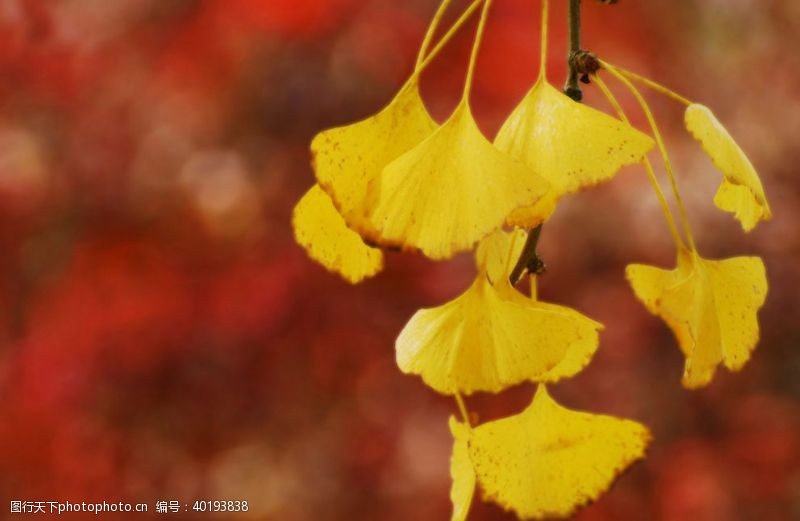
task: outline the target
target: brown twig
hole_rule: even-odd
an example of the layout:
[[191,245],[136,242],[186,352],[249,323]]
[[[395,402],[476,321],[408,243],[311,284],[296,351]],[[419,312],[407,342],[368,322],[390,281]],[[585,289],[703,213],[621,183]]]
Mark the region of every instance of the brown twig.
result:
[[568,62],[569,66],[568,77],[564,89],[564,93],[571,98],[578,102],[582,100],[582,92],[579,83],[579,73],[577,69],[574,65],[574,57],[581,49],[580,43],[581,39],[581,21],[580,12],[581,0],[569,0],[568,14],[569,48]]

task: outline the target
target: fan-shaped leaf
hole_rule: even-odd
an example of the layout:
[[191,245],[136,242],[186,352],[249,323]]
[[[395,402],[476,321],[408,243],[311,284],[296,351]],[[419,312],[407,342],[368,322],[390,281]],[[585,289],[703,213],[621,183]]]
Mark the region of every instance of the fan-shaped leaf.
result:
[[718,169],[723,173],[724,179],[714,199],[715,204],[721,209],[734,214],[735,218],[739,220],[744,231],[751,231],[760,220],[770,220],[772,214],[757,172],[743,151],[709,109],[701,104],[691,104],[685,111],[685,126],[700,144]]
[[366,245],[358,234],[347,227],[328,196],[318,185],[314,185],[295,206],[292,223],[296,240],[307,252],[309,256],[331,271],[336,272],[351,283],[356,283],[381,271],[383,264],[383,255],[380,250]]

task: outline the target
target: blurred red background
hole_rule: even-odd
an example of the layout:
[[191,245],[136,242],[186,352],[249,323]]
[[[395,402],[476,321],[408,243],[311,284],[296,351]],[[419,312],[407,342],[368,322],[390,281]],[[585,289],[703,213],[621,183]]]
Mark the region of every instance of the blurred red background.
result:
[[[448,520],[450,434],[446,423],[455,406],[396,369],[392,341],[415,309],[440,303],[465,289],[474,272],[468,254],[443,264],[391,253],[386,272],[354,288],[312,263],[294,243],[289,223],[292,206],[313,181],[307,144],[318,130],[363,118],[386,103],[411,69],[419,41],[435,8],[433,0],[117,0],[3,0],[0,5],[0,510],[6,518],[10,500],[130,501],[154,504],[159,500],[247,499],[251,509],[243,514],[173,514],[169,517],[280,520]],[[771,291],[761,315],[762,339],[751,361],[739,375],[721,371],[709,388],[690,392],[679,387],[683,360],[668,330],[635,300],[623,277],[624,264],[636,261],[668,266],[674,262],[670,239],[642,170],[627,168],[610,184],[565,200],[543,234],[541,250],[550,270],[541,281],[540,297],[575,307],[606,324],[600,350],[586,372],[552,390],[569,407],[626,416],[648,424],[655,436],[647,458],[624,475],[608,494],[576,516],[580,520],[800,520],[800,311],[796,288],[800,278],[798,145],[800,60],[793,48],[800,33],[800,3],[790,0],[623,1],[612,7],[585,0],[584,45],[609,61],[643,73],[714,109],[759,168],[776,217],[747,236],[710,202],[721,177],[683,130],[681,109],[668,100],[649,96],[667,135],[702,252],[711,257],[759,253],[766,262]],[[473,102],[481,127],[490,137],[536,76],[538,1],[497,0],[478,65]],[[457,100],[471,37],[468,27],[425,75],[423,90],[433,114],[442,120]],[[468,402],[484,419],[517,411],[529,401],[533,386],[525,385],[499,396],[477,396]],[[565,0],[554,0],[549,76],[561,84],[565,68]],[[471,520],[514,519],[494,506],[475,504]],[[587,87],[586,101],[607,110],[595,88]],[[637,125],[643,120],[627,96],[622,96]]]

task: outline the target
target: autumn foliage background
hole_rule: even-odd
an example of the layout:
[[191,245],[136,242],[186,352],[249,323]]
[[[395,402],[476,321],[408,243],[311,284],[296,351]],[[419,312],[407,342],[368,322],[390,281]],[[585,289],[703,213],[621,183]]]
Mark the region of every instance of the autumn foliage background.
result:
[[[160,500],[247,499],[251,510],[225,519],[295,520],[448,520],[451,400],[436,395],[414,378],[401,375],[394,363],[393,339],[415,309],[449,300],[468,285],[474,271],[468,254],[444,264],[392,253],[385,274],[354,288],[310,261],[293,241],[289,221],[293,203],[313,182],[307,145],[317,131],[371,114],[388,101],[408,73],[435,2],[372,0],[2,0],[0,8],[0,505],[5,515],[10,499],[149,502]],[[622,275],[626,262],[672,265],[671,241],[642,169],[629,167],[608,185],[566,199],[544,230],[540,249],[549,269],[539,285],[542,298],[575,307],[606,325],[597,356],[585,372],[551,390],[564,406],[631,417],[650,425],[655,437],[647,458],[623,476],[606,496],[577,515],[577,520],[787,520],[800,518],[800,225],[797,218],[800,178],[797,174],[800,58],[791,49],[800,33],[800,4],[792,0],[622,1],[612,8],[585,0],[584,46],[615,63],[643,73],[714,109],[759,169],[776,218],[744,237],[737,223],[710,203],[721,177],[682,128],[682,108],[654,95],[650,98],[665,130],[699,242],[709,257],[760,254],[766,262],[771,291],[760,317],[763,337],[751,361],[739,375],[722,371],[707,389],[686,392],[680,385],[683,360],[668,330],[638,304]],[[495,1],[478,64],[473,104],[483,131],[491,137],[536,76],[538,2],[530,0]],[[458,99],[471,36],[467,28],[424,76],[423,91],[433,114],[442,120]],[[499,397],[479,396],[469,402],[486,419],[518,411],[527,404],[534,387],[525,384]],[[550,78],[563,79],[565,47],[564,1],[553,3]],[[471,520],[513,519],[493,506],[476,505]],[[596,88],[587,87],[586,101],[607,110]],[[208,513],[169,518],[210,518]]]

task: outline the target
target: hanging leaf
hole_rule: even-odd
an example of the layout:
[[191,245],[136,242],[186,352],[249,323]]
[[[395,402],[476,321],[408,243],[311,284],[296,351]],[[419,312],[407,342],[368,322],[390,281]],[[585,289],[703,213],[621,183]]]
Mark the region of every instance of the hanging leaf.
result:
[[458,252],[470,249],[482,238],[501,225],[511,211],[521,206],[534,204],[547,191],[547,183],[522,164],[508,158],[484,138],[476,124],[467,103],[462,102],[446,123],[420,144],[388,165],[381,176],[371,182],[369,221],[373,229],[367,236],[377,244],[419,250],[432,259],[446,259]]
[[378,177],[386,165],[421,142],[433,132],[438,126],[429,114],[420,96],[417,81],[412,81],[403,87],[389,105],[375,115],[353,124],[320,132],[313,140],[311,146],[314,168],[318,182],[332,198],[348,225],[355,230],[361,230],[365,224],[365,202],[369,182]]
[[718,364],[722,363],[732,371],[739,371],[747,361],[759,338],[757,312],[764,303],[767,291],[767,283],[763,262],[758,257],[740,257],[716,261],[703,259],[696,252],[684,251],[679,252],[677,269],[671,271],[645,265],[629,265],[626,271],[626,275],[636,295],[652,313],[661,317],[673,331],[686,358],[683,385],[689,388],[701,387],[709,383],[712,379]]
[[524,519],[568,516],[581,506],[598,498],[627,467],[643,456],[651,436],[646,427],[636,422],[609,416],[575,411],[562,407],[551,398],[544,385],[540,385],[531,404],[520,414],[483,424],[473,429],[469,437],[469,454],[484,499],[493,501]]
[[350,282],[357,283],[380,272],[383,267],[383,255],[380,250],[366,245],[358,234],[347,227],[343,219],[336,210],[330,198],[318,185],[314,185],[301,199],[294,208],[292,223],[296,240],[306,251],[310,257],[331,271],[337,273]]
[[654,144],[652,139],[627,124],[604,113],[574,101],[554,87],[542,76],[504,123],[495,141],[497,147],[512,157],[521,161],[551,183],[551,192],[535,205],[516,210],[508,220],[508,224],[531,228],[548,219],[560,197],[608,180],[623,166],[640,162]]
[[687,107],[685,114],[685,124],[687,129],[700,144],[717,168],[722,172],[724,179],[714,198],[714,202],[720,209],[734,214],[735,218],[739,220],[744,231],[748,232],[754,228],[759,221],[771,219],[772,214],[759,177],[755,169],[740,147],[708,108],[699,104],[692,104]]
[[530,299],[522,295],[507,282],[507,271],[492,284],[487,276],[487,269],[496,270],[499,263],[488,255],[491,251],[508,252],[500,243],[510,244],[510,239],[498,239],[498,235],[507,235],[498,231],[488,237],[478,250],[479,274],[469,289],[457,298],[439,307],[418,311],[405,326],[396,340],[396,357],[398,365],[404,373],[420,375],[426,384],[443,394],[470,394],[477,391],[497,392],[524,381],[550,382],[574,375],[588,363],[598,346],[598,333],[602,325],[569,308]]

